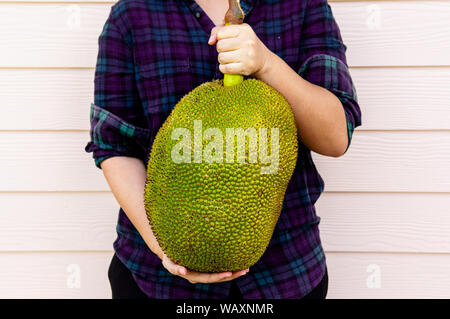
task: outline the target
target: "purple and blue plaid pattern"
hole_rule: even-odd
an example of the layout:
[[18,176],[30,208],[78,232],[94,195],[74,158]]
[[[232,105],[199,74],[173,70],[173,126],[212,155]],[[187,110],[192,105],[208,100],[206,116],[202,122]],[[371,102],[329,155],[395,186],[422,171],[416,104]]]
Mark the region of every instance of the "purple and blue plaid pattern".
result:
[[[99,48],[95,76],[94,102],[91,106],[91,139],[85,147],[86,152],[92,152],[97,168],[107,158],[114,156],[129,156],[141,159],[146,166],[153,140],[158,130],[180,98],[201,83],[222,77],[218,67],[217,50],[206,43],[214,24],[194,0],[121,0],[112,6],[110,14],[98,39]],[[267,47],[278,55],[305,79],[329,90],[341,100],[346,113],[349,145],[354,128],[360,125],[361,115],[354,86],[347,67],[345,54],[346,48],[342,41],[338,27],[326,0],[242,0],[241,5],[246,15],[244,22],[248,23]],[[246,276],[236,279],[244,298],[299,298],[311,291],[322,279],[326,266],[318,228],[320,218],[316,214],[314,205],[324,188],[324,183],[313,163],[310,150],[299,141],[299,155],[295,171],[287,189],[283,209],[268,248],[262,257]],[[119,258],[131,271],[139,286],[151,298],[225,298],[228,294],[230,283],[193,284],[166,271],[157,257],[151,252],[122,209],[120,208],[114,249]]]

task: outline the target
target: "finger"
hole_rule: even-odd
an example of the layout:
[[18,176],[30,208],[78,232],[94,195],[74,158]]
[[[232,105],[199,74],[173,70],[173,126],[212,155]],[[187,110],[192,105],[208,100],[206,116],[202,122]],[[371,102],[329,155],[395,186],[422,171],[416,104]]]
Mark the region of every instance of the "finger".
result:
[[232,51],[222,52],[218,54],[218,60],[220,64],[222,64],[235,63],[240,62],[241,51],[239,50],[236,50]]
[[184,267],[176,264],[166,255],[164,255],[163,260],[162,262],[164,267],[171,273],[175,275],[186,275],[187,273],[187,269]]
[[232,272],[212,273],[187,272],[189,273],[183,277],[190,281],[201,283],[211,283],[220,281],[229,277],[232,276]]
[[179,266],[177,266],[178,270],[178,274],[181,275],[186,275],[188,271],[187,270],[185,267],[177,265]]
[[237,37],[240,33],[240,26],[238,25],[227,25],[229,26],[224,26],[217,30],[217,39],[220,40],[224,39],[233,38]]
[[234,38],[229,38],[227,39],[222,39],[217,41],[216,49],[218,53],[223,52],[230,51],[239,49],[242,45],[241,41],[238,40],[240,39]]
[[173,266],[170,262],[165,259],[167,258],[163,258],[162,263],[165,269],[171,273],[171,274],[175,275],[177,274],[177,270],[176,267]]
[[221,64],[219,66],[220,71],[224,74],[243,74],[243,64],[240,62],[233,62],[235,63]]
[[219,282],[224,282],[233,280],[246,274],[249,272],[249,269],[244,269],[246,270],[243,270],[233,273],[232,276],[223,279]]
[[208,44],[210,45],[214,45],[216,43],[217,39],[217,34],[218,30],[223,26],[217,26],[212,29],[211,28],[210,36],[208,40]]
[[232,272],[224,272],[222,273],[215,273],[205,274],[207,275],[201,274],[199,275],[199,279],[202,280],[202,276],[203,277],[206,283],[212,283],[220,281],[232,276]]

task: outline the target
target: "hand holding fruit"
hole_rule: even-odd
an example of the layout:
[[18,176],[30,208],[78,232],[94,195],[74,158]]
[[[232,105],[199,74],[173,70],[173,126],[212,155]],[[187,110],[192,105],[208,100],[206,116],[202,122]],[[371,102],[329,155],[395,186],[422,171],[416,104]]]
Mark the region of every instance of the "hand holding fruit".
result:
[[247,267],[247,269],[235,272],[206,273],[197,272],[188,270],[184,267],[176,264],[169,258],[164,253],[162,260],[163,265],[171,274],[179,276],[187,280],[192,284],[199,283],[213,283],[230,281],[246,274],[249,270]]
[[216,26],[212,29],[208,44],[212,45],[216,44],[216,48],[218,52],[218,58],[220,71],[225,74],[232,74],[253,75],[257,78],[267,70],[272,53],[257,36],[249,24],[244,23],[237,25]]

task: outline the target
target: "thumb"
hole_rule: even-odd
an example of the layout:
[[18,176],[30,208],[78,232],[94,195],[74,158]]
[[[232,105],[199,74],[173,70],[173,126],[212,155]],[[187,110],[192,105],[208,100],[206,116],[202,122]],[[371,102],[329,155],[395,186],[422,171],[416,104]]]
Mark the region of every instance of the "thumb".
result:
[[185,267],[175,264],[165,253],[162,262],[163,266],[171,273],[175,275],[186,275],[187,273],[187,271]]
[[217,26],[212,29],[211,30],[210,36],[208,40],[208,44],[210,45],[214,45],[217,41],[217,33],[219,29],[219,26],[218,28]]

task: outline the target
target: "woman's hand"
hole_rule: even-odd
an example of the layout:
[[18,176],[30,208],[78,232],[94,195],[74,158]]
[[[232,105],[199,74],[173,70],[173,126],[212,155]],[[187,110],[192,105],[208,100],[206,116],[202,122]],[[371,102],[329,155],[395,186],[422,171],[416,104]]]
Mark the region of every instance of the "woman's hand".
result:
[[249,24],[244,23],[239,25],[217,26],[212,29],[208,44],[212,45],[216,44],[216,48],[218,52],[218,58],[220,71],[225,74],[232,74],[253,75],[258,78],[265,72],[270,63],[268,62],[272,53],[257,36]]
[[232,280],[246,274],[250,270],[247,269],[235,272],[209,273],[203,273],[191,271],[188,270],[184,267],[176,264],[171,260],[164,253],[162,260],[163,265],[171,274],[179,276],[187,280],[192,284],[199,283],[213,283],[224,282]]

